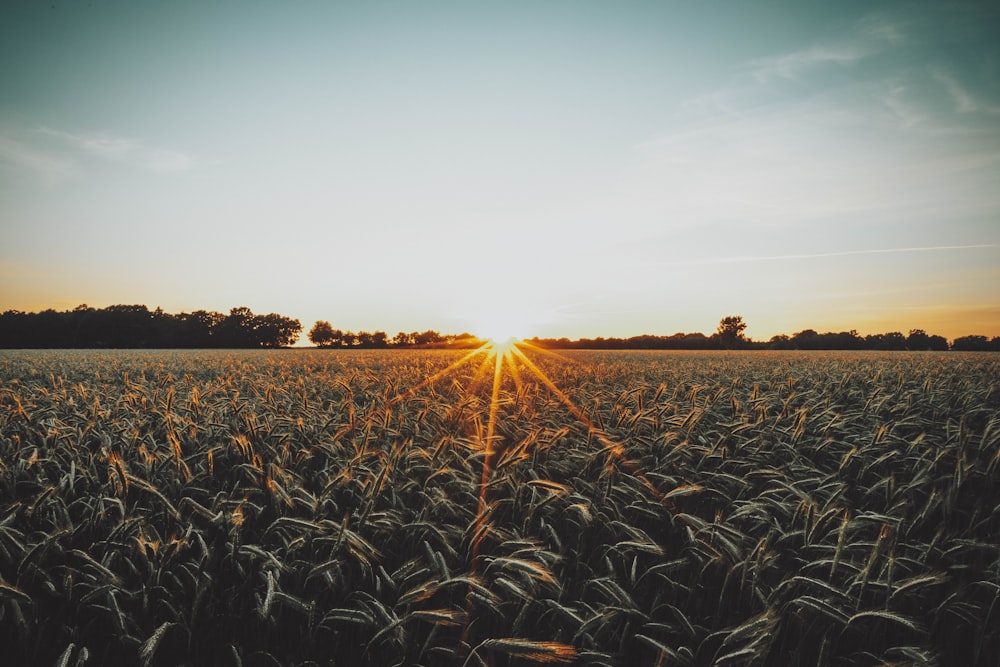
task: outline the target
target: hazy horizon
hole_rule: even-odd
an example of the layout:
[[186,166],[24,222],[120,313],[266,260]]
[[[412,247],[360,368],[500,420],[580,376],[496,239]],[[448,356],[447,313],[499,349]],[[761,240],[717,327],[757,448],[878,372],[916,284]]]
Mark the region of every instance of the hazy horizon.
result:
[[0,221],[0,311],[139,304],[172,312],[246,307],[300,319],[306,333],[316,319],[349,330],[472,332],[504,325],[523,336],[586,338],[715,331],[721,317],[739,313],[756,341],[807,329],[875,333],[921,329],[947,337],[1000,334],[1000,49],[991,30],[1000,23],[1000,6],[974,2],[718,3],[595,2],[238,4],[185,2],[145,4],[115,3],[8,3],[0,13]]

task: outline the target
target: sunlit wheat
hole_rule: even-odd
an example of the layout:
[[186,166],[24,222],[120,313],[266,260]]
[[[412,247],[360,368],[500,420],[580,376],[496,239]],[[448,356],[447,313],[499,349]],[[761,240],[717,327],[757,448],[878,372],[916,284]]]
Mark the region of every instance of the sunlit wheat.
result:
[[1000,362],[988,355],[737,353],[549,353],[524,343],[468,351],[2,352],[0,358],[0,641],[10,664],[355,664],[359,665],[682,664],[993,664],[1000,651],[1000,411]]

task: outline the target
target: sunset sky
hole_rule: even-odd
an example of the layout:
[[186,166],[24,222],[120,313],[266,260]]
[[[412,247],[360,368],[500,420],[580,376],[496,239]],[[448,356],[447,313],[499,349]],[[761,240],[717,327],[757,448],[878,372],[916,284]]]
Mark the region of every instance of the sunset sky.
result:
[[740,313],[755,340],[801,330],[879,332],[919,328],[951,338],[967,334],[1000,335],[1000,4],[993,2],[430,2],[14,1],[0,7],[0,311],[139,303],[173,312],[241,307],[298,318],[307,331],[318,318],[349,330],[480,332],[500,321],[522,335],[584,337],[714,331],[721,317]]

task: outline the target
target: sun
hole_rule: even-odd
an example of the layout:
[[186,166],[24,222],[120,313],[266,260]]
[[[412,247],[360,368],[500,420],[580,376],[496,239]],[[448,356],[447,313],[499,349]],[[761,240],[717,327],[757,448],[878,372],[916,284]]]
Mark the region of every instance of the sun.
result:
[[454,318],[463,321],[465,329],[484,342],[490,342],[497,345],[519,343],[539,334],[539,329],[552,320],[552,308],[534,286],[528,284],[518,275],[509,276],[495,275],[480,284],[474,300],[456,303]]
[[484,340],[490,341],[496,345],[508,345],[519,341],[525,337],[527,328],[525,323],[519,321],[515,318],[505,317],[488,317],[483,319],[474,327],[474,332],[477,337]]

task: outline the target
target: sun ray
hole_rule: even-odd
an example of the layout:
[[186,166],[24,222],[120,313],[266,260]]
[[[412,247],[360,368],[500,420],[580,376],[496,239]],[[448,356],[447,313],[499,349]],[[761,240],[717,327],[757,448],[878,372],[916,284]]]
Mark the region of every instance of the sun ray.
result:
[[520,391],[523,383],[522,382],[521,375],[516,363],[513,351],[509,351],[505,353],[505,358],[508,362],[507,367],[511,374],[516,390]]
[[578,359],[541,346],[527,340],[519,340],[517,346],[521,349],[528,349],[534,352],[554,358],[572,365],[580,366],[585,364]]
[[[494,440],[499,403],[499,399],[505,354],[495,347],[490,352],[495,360],[487,429],[483,443],[483,459],[475,524],[470,544],[469,585],[466,600],[466,619],[471,618],[474,595],[474,582],[478,572],[479,548],[485,533],[484,529],[488,521],[487,491],[490,477],[494,451]],[[463,629],[462,643],[466,645],[469,626],[467,622]]]
[[[692,524],[681,514],[677,510],[675,506],[665,494],[657,488],[639,468],[635,462],[626,457],[624,447],[614,441],[601,429],[594,424],[587,416],[561,389],[519,349],[515,348],[513,352],[522,362],[563,404],[577,419],[587,427],[590,434],[597,438],[605,450],[613,454],[626,471],[642,483],[653,496],[673,517],[687,527],[694,528]],[[705,545],[710,547],[712,551],[721,556],[711,545]]]
[[358,428],[358,426],[369,424],[381,414],[387,411],[396,405],[412,396],[422,389],[434,383],[443,377],[457,370],[480,354],[489,353],[492,346],[488,341],[470,352],[440,371],[436,372],[408,390],[398,394],[380,407],[371,411],[363,420],[357,421],[352,417],[351,422],[335,434],[335,438],[342,438]]
[[391,408],[432,384],[481,357],[474,372],[463,385],[455,380],[457,387],[470,400],[479,395],[481,388],[491,376],[489,407],[485,427],[479,409],[470,417],[475,427],[475,437],[482,453],[482,463],[475,518],[469,538],[469,588],[466,598],[465,622],[462,630],[461,645],[467,652],[479,565],[481,544],[490,531],[492,509],[488,496],[495,457],[499,453],[497,432],[502,403],[501,398],[505,372],[509,374],[514,385],[515,395],[520,395],[524,382],[523,371],[537,379],[587,430],[588,434],[630,475],[641,483],[673,519],[688,528],[692,537],[722,559],[723,555],[698,534],[697,527],[676,509],[670,498],[656,487],[633,460],[627,457],[625,448],[599,426],[526,355],[525,350],[546,355],[564,362],[580,365],[580,361],[515,338],[510,338],[502,341],[488,340],[446,367],[407,390],[398,394],[360,420],[352,418],[351,423],[339,431],[336,437],[343,437],[360,427],[365,430],[365,443],[360,446],[363,452],[367,443],[368,433],[377,418],[388,413]]

